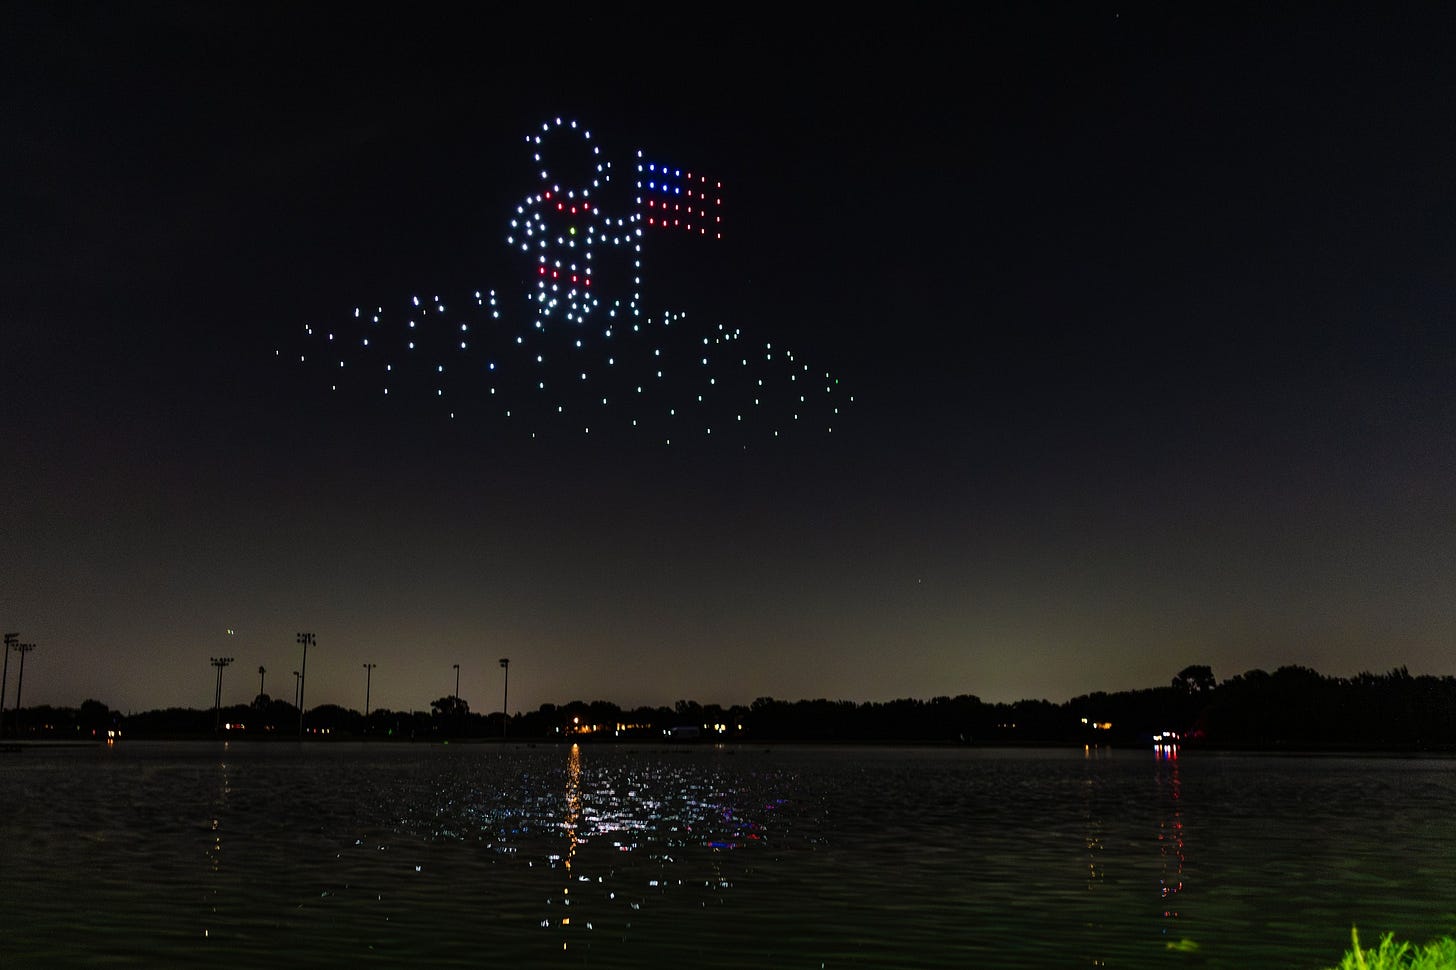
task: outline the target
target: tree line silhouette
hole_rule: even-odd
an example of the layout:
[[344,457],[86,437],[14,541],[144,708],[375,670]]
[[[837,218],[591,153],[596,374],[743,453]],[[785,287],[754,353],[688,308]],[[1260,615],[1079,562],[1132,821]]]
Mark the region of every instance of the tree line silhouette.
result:
[[[747,705],[722,706],[681,699],[674,706],[624,708],[607,701],[575,701],[511,715],[475,713],[457,696],[440,697],[422,710],[361,712],[326,703],[304,712],[305,733],[309,738],[419,740],[510,738],[520,740],[598,740],[692,738],[732,741],[893,742],[1002,745],[1043,744],[1151,745],[1158,736],[1173,732],[1184,747],[1321,750],[1456,750],[1456,676],[1412,676],[1404,666],[1383,673],[1331,678],[1303,666],[1282,666],[1271,673],[1256,668],[1218,683],[1208,665],[1184,667],[1166,686],[1080,695],[1060,704],[1041,699],[989,704],[970,694],[877,702],[817,699],[786,701],[764,696]],[[214,738],[218,722],[228,736],[298,738],[299,709],[288,702],[260,694],[253,704],[214,709],[170,708],[123,715],[90,698],[74,709],[40,706],[5,712],[5,736],[15,738],[18,712],[24,739],[101,739],[114,731],[127,738]]]

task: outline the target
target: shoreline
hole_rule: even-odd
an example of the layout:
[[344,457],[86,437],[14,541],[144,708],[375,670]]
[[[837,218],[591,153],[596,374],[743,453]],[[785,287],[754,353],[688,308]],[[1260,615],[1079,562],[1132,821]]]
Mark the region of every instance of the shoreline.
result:
[[[181,734],[89,740],[56,739],[0,740],[0,755],[35,750],[124,747],[136,744],[236,744],[262,747],[288,745],[326,747],[343,745],[416,746],[522,746],[647,747],[683,750],[712,750],[796,748],[904,748],[958,750],[996,750],[1117,752],[1154,752],[1153,745],[1102,744],[1088,745],[1075,742],[976,742],[893,739],[750,739],[746,738],[675,740],[667,738],[434,738],[388,738],[334,735],[324,739],[268,736],[213,736]],[[1202,744],[1179,746],[1178,757],[1231,754],[1306,757],[1456,758],[1456,747],[1384,747],[1255,745],[1221,746]]]

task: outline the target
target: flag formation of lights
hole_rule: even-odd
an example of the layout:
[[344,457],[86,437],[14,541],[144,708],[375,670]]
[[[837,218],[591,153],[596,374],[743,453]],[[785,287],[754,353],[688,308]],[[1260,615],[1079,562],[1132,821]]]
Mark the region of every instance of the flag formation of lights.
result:
[[638,206],[647,205],[646,222],[649,227],[681,229],[717,239],[722,239],[722,184],[707,177],[656,163],[639,161],[637,182]]
[[447,417],[500,420],[534,437],[630,432],[665,444],[714,436],[743,442],[807,431],[832,432],[853,397],[840,390],[838,379],[770,340],[750,340],[739,327],[690,327],[685,311],[646,312],[641,295],[644,246],[665,244],[684,233],[709,242],[722,239],[722,183],[715,178],[637,154],[633,185],[629,194],[587,129],[557,118],[526,138],[537,180],[510,217],[505,243],[527,265],[523,293],[477,290],[461,301],[413,295],[396,304],[356,307],[333,324],[306,324],[299,363],[328,371],[328,386],[397,398],[433,397]]

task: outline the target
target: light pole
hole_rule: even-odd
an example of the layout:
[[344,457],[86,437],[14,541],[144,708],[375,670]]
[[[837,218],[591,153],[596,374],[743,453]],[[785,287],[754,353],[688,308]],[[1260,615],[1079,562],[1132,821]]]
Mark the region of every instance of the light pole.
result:
[[455,689],[453,697],[454,702],[452,706],[453,711],[458,713],[460,704],[459,689],[460,665],[457,663],[452,666],[455,672]]
[[220,729],[220,709],[222,674],[224,668],[232,663],[235,658],[229,657],[213,657],[210,661],[213,666],[217,668],[214,709],[215,713],[215,733]]
[[499,662],[501,667],[504,671],[503,704],[503,724],[502,737],[505,738],[507,734],[508,722],[509,717],[508,710],[508,682],[509,658],[501,658]]
[[291,672],[295,678],[295,707],[299,708],[300,675],[299,671],[295,670]]
[[306,662],[308,646],[315,644],[315,635],[310,632],[299,632],[297,636],[297,643],[303,647],[303,659],[301,665],[298,683],[299,715],[299,736],[302,741],[304,730],[304,710],[303,705],[306,682]]
[[5,633],[3,637],[4,649],[3,673],[0,673],[0,737],[3,737],[4,727],[3,717],[5,688],[8,683],[8,664],[9,654],[16,646],[18,639],[18,633]]
[[264,693],[264,676],[266,672],[265,666],[261,665],[258,668],[258,672],[260,679],[259,698],[261,699]]
[[372,670],[378,665],[375,663],[364,663],[363,666],[366,671],[366,701],[364,713],[366,732],[367,730],[367,721],[370,710],[370,689],[372,678]]
[[21,723],[20,719],[21,709],[21,690],[23,686],[23,674],[25,662],[25,656],[35,648],[35,643],[18,643],[13,648],[20,653],[20,663],[17,687],[17,693],[15,709],[16,733],[18,738],[21,734]]

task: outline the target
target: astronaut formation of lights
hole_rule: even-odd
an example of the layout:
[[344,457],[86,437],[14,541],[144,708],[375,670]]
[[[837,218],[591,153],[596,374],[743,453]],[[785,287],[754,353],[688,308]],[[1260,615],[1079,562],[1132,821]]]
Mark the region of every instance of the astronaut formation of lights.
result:
[[628,432],[664,444],[710,438],[744,443],[803,433],[832,433],[852,398],[832,374],[812,367],[774,339],[751,339],[738,327],[719,322],[702,327],[683,310],[647,311],[642,298],[644,247],[722,239],[722,184],[701,172],[671,166],[637,151],[633,186],[623,186],[588,130],[557,118],[526,138],[538,183],[512,211],[504,242],[527,267],[518,290],[478,289],[448,300],[437,294],[412,294],[400,300],[350,308],[334,322],[305,324],[299,363],[325,372],[329,389],[393,399],[432,398],[444,418],[499,421],[534,438]]

